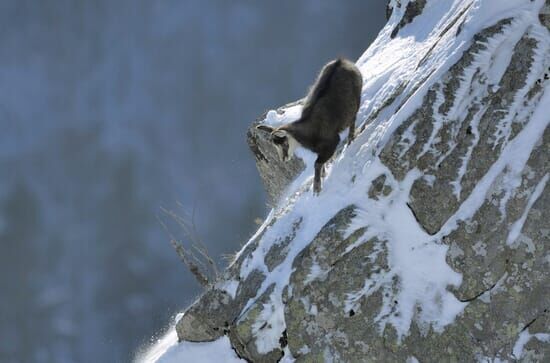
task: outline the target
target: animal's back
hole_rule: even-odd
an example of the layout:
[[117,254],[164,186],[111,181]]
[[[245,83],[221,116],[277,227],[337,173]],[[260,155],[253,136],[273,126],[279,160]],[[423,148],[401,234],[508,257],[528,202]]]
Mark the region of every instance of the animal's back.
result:
[[355,64],[347,60],[342,59],[338,59],[327,64],[323,69],[307,97],[302,114],[302,118],[309,118],[319,126],[319,130],[324,130],[330,132],[333,130],[340,132],[350,125],[355,119],[360,103],[362,84],[362,76]]

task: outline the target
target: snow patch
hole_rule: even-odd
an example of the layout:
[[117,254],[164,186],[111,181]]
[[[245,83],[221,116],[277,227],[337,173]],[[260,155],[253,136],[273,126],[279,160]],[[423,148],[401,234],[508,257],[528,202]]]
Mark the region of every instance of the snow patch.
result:
[[253,334],[257,337],[256,342],[257,351],[261,354],[265,354],[275,349],[280,347],[279,340],[286,328],[284,320],[284,305],[280,294],[272,293],[269,302],[263,305],[263,309],[262,310],[252,327]]
[[268,111],[265,118],[262,123],[274,127],[293,122],[297,120],[301,117],[302,109],[302,105],[298,104],[292,106],[278,110],[272,110]]
[[227,363],[246,363],[246,361],[238,357],[232,348],[228,337],[225,336],[215,341],[200,343],[183,342],[174,345],[169,348],[163,356],[156,360],[148,362],[154,363],[179,363],[183,362],[204,363],[218,363],[222,362]]
[[[411,324],[416,314],[419,325],[430,325],[437,331],[442,331],[445,326],[453,321],[456,316],[461,313],[465,305],[446,289],[448,285],[458,286],[461,282],[461,275],[452,270],[446,263],[445,258],[448,248],[435,242],[421,227],[408,207],[410,189],[414,181],[422,175],[416,170],[412,170],[400,184],[390,178],[390,183],[398,185],[394,197],[386,201],[374,201],[367,199],[360,206],[363,211],[369,211],[363,215],[363,225],[367,225],[370,234],[385,238],[387,242],[389,271],[384,271],[366,280],[364,287],[360,290],[349,294],[345,304],[345,311],[357,310],[361,298],[369,296],[379,289],[383,289],[383,301],[381,310],[375,319],[381,332],[386,324],[391,324],[397,331],[399,338],[407,335]],[[393,293],[396,281],[398,285],[397,295]]]
[[151,348],[150,348],[142,355],[137,357],[136,363],[154,363],[159,361],[169,349],[176,345],[178,341],[176,330],[172,326],[167,333],[156,341]]
[[507,240],[507,244],[511,245],[519,236],[529,212],[536,201],[541,195],[544,189],[549,178],[549,174],[546,174],[537,185],[529,199],[526,207],[522,215],[511,227]]
[[226,292],[234,299],[235,299],[238,286],[239,286],[239,282],[235,280],[227,280],[229,281],[225,281],[216,284],[216,288],[217,288]]
[[246,361],[238,358],[231,346],[229,339],[225,336],[215,341],[202,343],[184,342],[179,343],[175,326],[183,314],[178,314],[175,319],[175,324],[170,327],[168,331],[143,353],[138,355],[135,360],[135,363],[179,363],[183,362],[204,363],[217,363],[221,362],[228,363],[246,363]]
[[304,284],[308,284],[315,280],[319,279],[323,279],[326,275],[326,271],[322,270],[320,266],[317,262],[314,255],[313,259],[313,263],[311,267],[310,271],[304,282]]
[[544,333],[530,334],[528,329],[526,329],[520,333],[518,339],[514,345],[512,353],[515,358],[518,359],[522,358],[525,345],[533,338],[535,338],[542,342],[550,343],[550,334]]

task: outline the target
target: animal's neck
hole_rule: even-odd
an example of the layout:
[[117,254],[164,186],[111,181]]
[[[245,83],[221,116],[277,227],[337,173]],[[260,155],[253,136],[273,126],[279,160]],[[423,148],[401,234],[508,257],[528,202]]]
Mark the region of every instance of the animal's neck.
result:
[[289,156],[295,155],[294,154],[295,150],[298,146],[302,146],[299,141],[294,138],[290,133],[288,137],[288,141],[289,151],[288,149]]
[[306,148],[311,149],[312,138],[313,136],[311,130],[309,130],[306,123],[302,122],[302,119],[288,125],[287,131],[289,135],[293,138],[298,145]]

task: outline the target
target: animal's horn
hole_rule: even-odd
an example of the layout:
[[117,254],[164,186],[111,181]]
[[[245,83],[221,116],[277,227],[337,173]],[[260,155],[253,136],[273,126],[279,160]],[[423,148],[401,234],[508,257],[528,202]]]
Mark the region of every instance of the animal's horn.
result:
[[272,131],[272,135],[279,137],[283,137],[287,136],[287,131],[282,129],[276,129]]
[[274,130],[273,127],[266,125],[261,124],[256,126],[256,129],[264,131],[270,133]]

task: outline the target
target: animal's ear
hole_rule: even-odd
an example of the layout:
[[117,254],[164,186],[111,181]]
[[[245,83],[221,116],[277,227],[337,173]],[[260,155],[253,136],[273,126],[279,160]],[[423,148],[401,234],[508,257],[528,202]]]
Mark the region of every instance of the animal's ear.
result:
[[256,126],[256,129],[264,131],[269,133],[273,132],[274,128],[270,126],[261,124]]
[[275,137],[284,138],[282,137],[287,137],[287,131],[279,129],[273,130],[271,134]]

